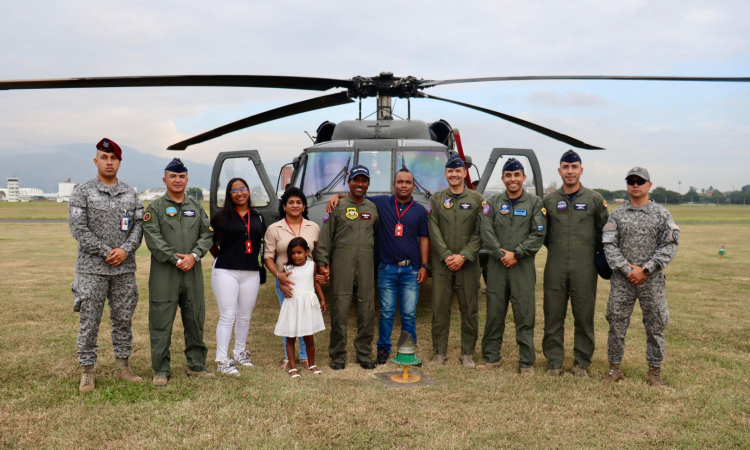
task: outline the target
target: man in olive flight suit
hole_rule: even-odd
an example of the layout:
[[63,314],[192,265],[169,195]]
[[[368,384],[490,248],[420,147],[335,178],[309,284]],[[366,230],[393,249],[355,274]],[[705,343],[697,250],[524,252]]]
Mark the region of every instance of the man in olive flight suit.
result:
[[427,210],[431,249],[431,261],[433,282],[432,289],[432,336],[435,353],[430,365],[443,365],[447,357],[447,351],[454,287],[457,292],[461,321],[461,357],[463,366],[467,368],[475,368],[473,357],[478,337],[478,300],[480,267],[478,253],[481,246],[480,229],[480,217],[483,204],[482,196],[465,185],[466,168],[462,159],[452,156],[445,165],[445,175],[450,188],[432,194]]
[[607,203],[600,194],[581,185],[580,180],[583,170],[580,156],[570,149],[561,158],[558,170],[563,182],[562,187],[544,198],[544,206],[548,214],[548,228],[545,240],[548,252],[544,275],[544,304],[545,326],[543,342],[543,352],[548,361],[548,376],[561,376],[564,357],[564,325],[569,297],[574,318],[574,360],[573,375],[588,377],[588,370],[595,347],[594,318],[598,272],[595,263],[595,247],[602,247],[602,230],[608,219]]
[[[332,370],[341,370],[345,368],[346,360],[347,322],[352,303],[354,302],[357,315],[357,334],[354,341],[357,361],[363,369],[371,370],[375,368],[372,358],[372,343],[374,335],[375,301],[374,262],[374,237],[379,221],[376,205],[365,197],[370,181],[369,170],[364,166],[358,165],[349,170],[348,181],[350,191],[348,196],[341,199],[337,209],[330,213],[325,213],[319,240],[314,249],[314,259],[318,267],[318,273],[324,276],[333,278],[333,299],[329,304],[331,315],[331,328],[329,352]],[[356,282],[356,295],[353,293]]]
[[546,213],[541,199],[524,191],[523,187],[526,177],[522,164],[514,158],[509,158],[503,168],[502,179],[506,187],[506,192],[494,196],[483,206],[480,227],[483,246],[489,253],[487,285],[487,316],[482,345],[483,363],[477,366],[477,370],[490,370],[500,365],[500,354],[509,302],[512,306],[516,332],[516,341],[519,347],[519,372],[524,376],[533,375],[535,358],[534,339],[535,309],[535,285],[536,281],[535,256],[543,244],[546,231]]
[[168,192],[147,207],[143,222],[146,243],[151,253],[151,267],[149,281],[149,326],[151,345],[152,366],[155,373],[153,384],[157,386],[165,386],[170,376],[170,350],[172,329],[178,305],[181,310],[185,341],[185,352],[188,366],[187,375],[205,378],[215,378],[204,368],[208,349],[203,341],[205,314],[203,273],[200,260],[207,254],[212,244],[212,232],[209,219],[200,202],[184,194],[187,184],[187,167],[176,157],[165,169],[164,181]]

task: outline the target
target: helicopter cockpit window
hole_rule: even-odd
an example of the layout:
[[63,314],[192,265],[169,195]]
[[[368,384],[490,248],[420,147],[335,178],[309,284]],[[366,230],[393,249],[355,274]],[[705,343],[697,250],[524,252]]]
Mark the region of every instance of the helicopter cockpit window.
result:
[[[302,188],[306,195],[313,195],[327,186],[337,177],[345,167],[351,168],[353,159],[353,152],[311,152],[307,154],[307,160]],[[332,187],[330,193],[345,193],[349,191],[344,177],[344,181]]]
[[391,162],[392,154],[391,150],[380,150],[378,151],[360,151],[359,155],[358,164],[363,165],[369,169],[370,175],[370,184],[368,192],[391,192],[392,188],[391,169]]
[[236,158],[228,158],[223,162],[220,174],[216,188],[217,196],[217,207],[221,208],[224,204],[227,184],[232,178],[238,177],[244,179],[247,183],[250,189],[251,203],[253,207],[262,207],[267,206],[270,202],[268,194],[261,181],[253,161],[246,157],[240,157]]
[[497,194],[504,193],[506,189],[502,179],[502,169],[508,158],[512,157],[516,159],[524,166],[525,172],[527,178],[523,187],[524,191],[538,196],[534,183],[534,177],[530,162],[526,157],[520,156],[502,156],[497,162],[485,188],[483,195],[486,200]]
[[413,173],[416,181],[427,190],[431,192],[435,192],[439,190],[446,189],[448,185],[444,175],[445,166],[447,159],[445,151],[427,151],[408,150],[397,152],[397,170],[401,169],[403,163]]

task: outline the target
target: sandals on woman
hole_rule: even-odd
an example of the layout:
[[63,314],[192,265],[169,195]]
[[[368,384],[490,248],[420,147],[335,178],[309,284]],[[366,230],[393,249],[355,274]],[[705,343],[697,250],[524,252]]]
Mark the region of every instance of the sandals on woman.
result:
[[312,374],[318,375],[322,375],[322,371],[315,365],[313,365],[309,367],[309,370],[314,373]]
[[289,366],[289,361],[288,359],[284,359],[282,363],[279,367],[280,370],[288,370]]
[[288,372],[292,380],[293,379],[300,379],[301,377],[299,374],[297,369],[295,368],[291,369],[289,369]]

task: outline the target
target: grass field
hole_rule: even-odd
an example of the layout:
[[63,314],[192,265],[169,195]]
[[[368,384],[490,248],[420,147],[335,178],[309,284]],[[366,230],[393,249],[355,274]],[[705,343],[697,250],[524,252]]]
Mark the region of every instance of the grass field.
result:
[[[627,380],[613,387],[599,382],[607,370],[605,309],[609,283],[599,280],[596,320],[597,346],[589,380],[566,375],[554,380],[542,375],[547,365],[541,351],[542,326],[541,283],[545,249],[537,258],[537,375],[523,380],[515,372],[518,356],[509,315],[501,368],[487,373],[465,370],[459,364],[459,314],[454,307],[447,366],[422,369],[436,380],[436,386],[390,391],[354,363],[350,332],[349,364],[344,372],[327,370],[328,331],[315,335],[324,377],[303,374],[302,382],[294,384],[276,368],[283,354],[280,340],[272,334],[279,307],[271,282],[263,287],[252,320],[249,346],[256,367],[242,370],[242,378],[201,381],[186,378],[180,319],[176,320],[172,349],[173,377],[166,388],[154,388],[150,382],[130,386],[112,379],[113,359],[107,309],[100,329],[97,389],[85,396],[76,390],[80,377],[76,359],[77,314],[71,310],[76,246],[65,223],[0,223],[0,359],[0,448],[106,449],[111,448],[556,448],[748,448],[750,440],[750,227],[743,224],[690,224],[682,226],[681,245],[675,262],[667,269],[670,324],[666,331],[668,357],[664,365],[664,391],[646,386],[645,335],[638,307],[633,317],[623,367]],[[151,376],[147,319],[149,254],[144,244],[137,253],[140,300],[134,319],[133,370],[149,381]],[[750,207],[681,207],[673,211],[678,221],[700,208],[716,222],[750,220]],[[205,340],[209,348],[209,361],[214,360],[217,308],[210,286],[210,256],[205,262],[207,318]],[[429,295],[422,295],[418,310],[419,356],[431,358]],[[64,207],[54,214],[33,204],[0,205],[0,218],[64,215]],[[572,365],[572,319],[566,323],[566,370]],[[484,325],[484,295],[480,295],[480,330]],[[718,260],[718,246],[725,245],[728,258]],[[378,371],[397,370],[391,365]]]

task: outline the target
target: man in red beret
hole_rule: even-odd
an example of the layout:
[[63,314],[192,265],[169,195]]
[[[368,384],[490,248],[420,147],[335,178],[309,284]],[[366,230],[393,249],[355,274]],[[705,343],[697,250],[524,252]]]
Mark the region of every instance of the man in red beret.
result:
[[69,224],[71,233],[78,243],[78,255],[76,267],[76,278],[72,286],[75,297],[73,310],[80,313],[80,326],[77,341],[79,363],[83,369],[79,391],[88,392],[94,389],[94,369],[97,358],[97,337],[106,299],[109,298],[113,348],[116,360],[114,376],[128,382],[140,382],[141,378],[132,373],[129,364],[132,341],[131,321],[138,299],[138,291],[135,279],[136,264],[135,253],[142,240],[143,206],[132,188],[116,178],[123,152],[115,142],[105,138],[97,144],[97,157],[93,160],[98,172],[96,177],[76,187],[71,195],[69,203]]

